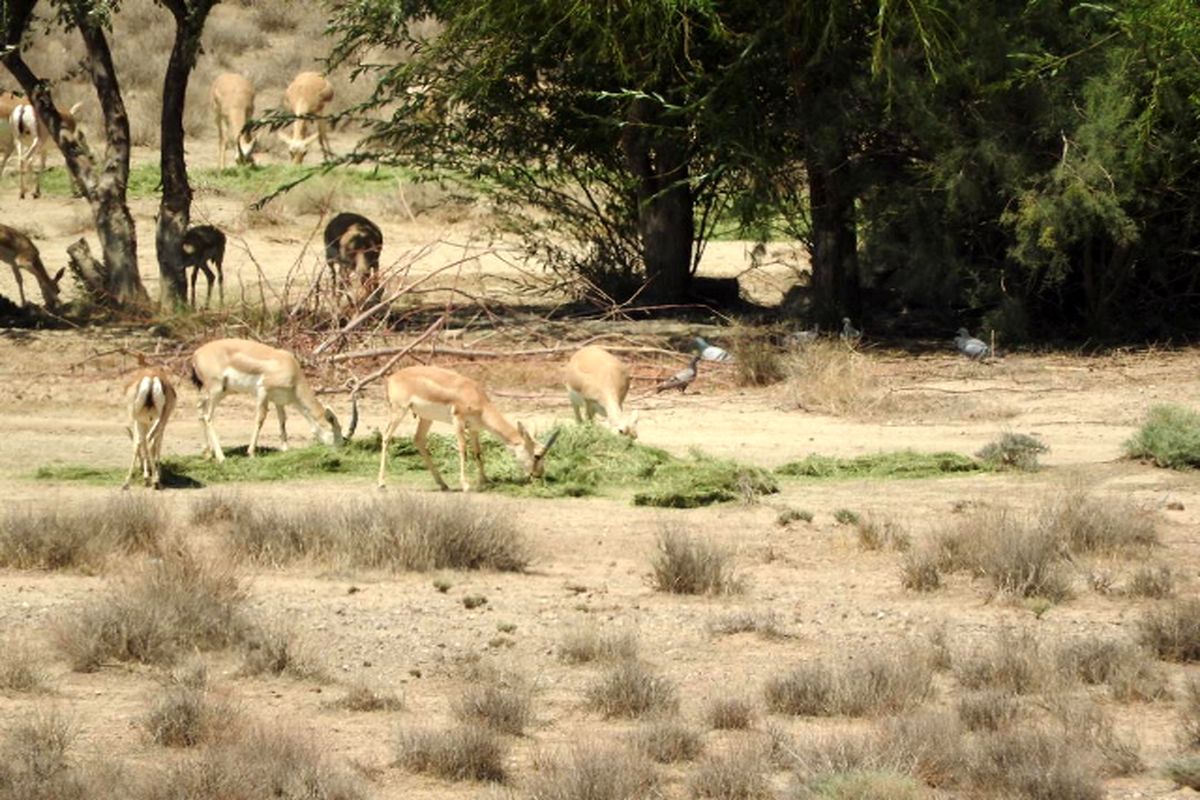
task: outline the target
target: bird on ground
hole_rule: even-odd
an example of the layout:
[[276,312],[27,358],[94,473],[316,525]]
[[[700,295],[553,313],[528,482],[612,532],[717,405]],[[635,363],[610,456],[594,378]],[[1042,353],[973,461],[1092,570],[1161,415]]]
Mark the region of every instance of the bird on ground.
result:
[[820,338],[820,325],[816,324],[810,329],[790,332],[784,338],[785,345],[792,347],[799,347],[808,345]]
[[955,337],[954,342],[958,350],[963,354],[974,360],[980,360],[991,354],[990,347],[983,341],[977,338],[971,337],[969,331],[965,328],[959,328]]
[[692,358],[689,366],[685,369],[678,372],[670,378],[661,382],[656,386],[655,390],[656,394],[669,389],[678,388],[681,394],[685,392],[687,388],[697,377],[698,366],[701,356],[697,355]]
[[700,354],[702,360],[718,362],[729,362],[733,361],[733,356],[724,349],[709,343],[702,337],[696,337],[694,341],[695,348]]
[[842,321],[843,325],[840,337],[845,342],[854,343],[861,339],[862,332],[853,326],[849,317],[844,317]]

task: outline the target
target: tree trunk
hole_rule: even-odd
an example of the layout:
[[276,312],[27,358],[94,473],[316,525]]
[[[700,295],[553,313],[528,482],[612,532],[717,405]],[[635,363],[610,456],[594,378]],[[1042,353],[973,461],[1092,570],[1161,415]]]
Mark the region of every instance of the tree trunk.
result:
[[853,193],[849,186],[850,181],[843,168],[847,161],[844,157],[833,160],[810,153],[806,160],[812,220],[812,296],[815,321],[834,330],[839,329],[842,317],[848,316],[858,322],[861,310],[858,276],[856,218]]
[[641,299],[650,304],[666,304],[687,302],[691,276],[692,252],[694,241],[694,200],[689,182],[687,147],[680,134],[662,125],[656,106],[649,99],[635,100],[630,110],[629,122],[622,134],[621,143],[627,165],[635,179],[638,205],[638,230],[642,245],[647,284]]

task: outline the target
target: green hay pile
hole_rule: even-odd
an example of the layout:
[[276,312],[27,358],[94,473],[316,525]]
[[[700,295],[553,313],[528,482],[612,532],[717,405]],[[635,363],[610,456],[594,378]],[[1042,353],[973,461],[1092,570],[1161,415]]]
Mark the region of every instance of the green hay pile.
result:
[[647,489],[635,493],[634,505],[679,508],[691,508],[738,499],[750,502],[755,496],[778,493],[779,487],[773,476],[766,470],[729,460],[713,458],[693,449],[688,460],[673,459],[656,470]]
[[949,474],[977,473],[991,471],[991,467],[967,456],[951,452],[923,453],[910,450],[901,450],[875,453],[847,459],[812,454],[804,459],[783,465],[776,470],[777,474],[790,477],[803,477],[821,479],[888,478],[897,479],[926,478]]
[[1175,469],[1200,468],[1200,414],[1187,408],[1173,405],[1160,405],[1151,408],[1144,424],[1124,445],[1127,457],[1149,461],[1157,466]]

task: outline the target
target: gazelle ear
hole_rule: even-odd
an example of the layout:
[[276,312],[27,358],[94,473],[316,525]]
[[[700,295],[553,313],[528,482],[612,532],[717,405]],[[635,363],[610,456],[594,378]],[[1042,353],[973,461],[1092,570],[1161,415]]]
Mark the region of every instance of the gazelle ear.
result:
[[52,283],[57,284],[61,281],[65,273],[66,267],[63,267],[55,274],[51,280]]
[[519,433],[526,444],[532,444],[533,441],[532,438],[525,427],[522,422],[517,422],[517,428]]

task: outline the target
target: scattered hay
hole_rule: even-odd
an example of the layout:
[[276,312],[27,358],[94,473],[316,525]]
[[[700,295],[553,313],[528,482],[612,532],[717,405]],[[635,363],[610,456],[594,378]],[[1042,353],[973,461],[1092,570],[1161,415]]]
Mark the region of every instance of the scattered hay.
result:
[[784,476],[820,479],[907,479],[928,478],[943,475],[978,473],[992,471],[989,465],[966,456],[950,452],[924,453],[906,449],[898,451],[889,451],[848,458],[839,458],[814,454],[798,461],[788,463],[776,469],[776,473]]
[[692,508],[734,500],[752,502],[760,496],[779,492],[778,484],[769,471],[756,467],[743,465],[731,460],[713,458],[693,450],[689,460],[673,460],[662,465],[655,471],[650,488],[634,493],[634,505],[676,508]]

